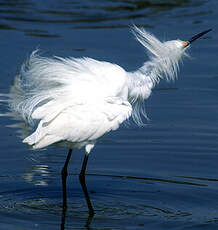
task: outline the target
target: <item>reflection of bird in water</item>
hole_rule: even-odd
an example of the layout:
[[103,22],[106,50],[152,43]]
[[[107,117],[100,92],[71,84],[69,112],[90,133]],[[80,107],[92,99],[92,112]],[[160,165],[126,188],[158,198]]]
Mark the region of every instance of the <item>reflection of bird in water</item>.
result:
[[29,167],[23,175],[23,177],[25,181],[30,183],[34,183],[34,185],[47,186],[50,174],[49,170],[49,166],[40,164],[36,164],[36,165]]
[[174,40],[165,42],[161,42],[156,38],[144,30],[134,27],[134,33],[138,41],[147,49],[150,60],[144,63],[141,68],[133,72],[127,72],[118,65],[99,61],[89,58],[66,58],[56,57],[52,58],[42,57],[38,55],[37,51],[33,52],[27,62],[22,66],[20,74],[16,77],[10,93],[10,107],[15,111],[22,115],[23,119],[31,125],[37,125],[36,130],[30,135],[25,138],[23,142],[31,145],[33,149],[37,149],[45,147],[55,143],[60,143],[69,146],[70,149],[62,171],[63,195],[63,210],[66,210],[67,205],[66,194],[66,181],[68,164],[72,153],[72,149],[77,148],[85,147],[85,155],[81,171],[79,177],[86,199],[89,210],[90,216],[94,215],[94,211],[87,190],[85,180],[85,172],[89,154],[98,139],[106,133],[112,130],[116,130],[120,124],[132,116],[134,121],[140,125],[142,122],[141,116],[146,116],[144,111],[142,102],[150,96],[152,88],[162,79],[170,80],[174,80],[177,74],[179,60],[186,55],[186,48],[195,40],[211,30],[205,31],[193,37],[188,41]]

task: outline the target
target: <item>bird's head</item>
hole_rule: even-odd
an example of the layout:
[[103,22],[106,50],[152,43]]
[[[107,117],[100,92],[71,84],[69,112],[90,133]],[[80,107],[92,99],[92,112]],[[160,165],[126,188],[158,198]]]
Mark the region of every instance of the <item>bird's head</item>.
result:
[[163,43],[167,46],[168,46],[169,49],[177,49],[182,50],[188,47],[189,45],[190,44],[186,41],[176,40],[170,40],[172,41],[167,41]]
[[[163,42],[162,45],[162,51],[163,49],[167,57],[171,55],[177,55],[175,54],[181,55],[181,53],[183,53],[189,45],[188,42],[180,40],[171,40],[169,41]],[[164,56],[166,56],[164,55],[162,55]]]
[[133,26],[133,33],[135,34],[136,38],[148,51],[148,55],[152,57],[155,57],[159,59],[168,58],[174,59],[174,58],[179,60],[180,58],[181,57],[186,55],[185,51],[190,45],[192,43],[196,40],[201,37],[205,34],[212,30],[213,29],[209,29],[195,35],[188,40],[187,41],[177,40],[172,40],[164,42],[162,42],[159,40],[153,35],[142,29],[137,28],[139,27]]
[[162,42],[153,35],[149,33],[143,29],[140,29],[134,25],[133,30],[134,35],[135,34],[136,38],[146,49],[150,60],[144,64],[144,66],[139,70],[147,73],[147,65],[153,66],[152,73],[150,73],[152,79],[157,83],[161,78],[165,78],[168,80],[175,79],[177,75],[177,71],[179,67],[179,61],[184,57],[189,55],[184,51],[189,47],[191,43],[210,31],[212,30],[210,29],[202,32],[192,37],[187,41],[177,40],[173,40]]

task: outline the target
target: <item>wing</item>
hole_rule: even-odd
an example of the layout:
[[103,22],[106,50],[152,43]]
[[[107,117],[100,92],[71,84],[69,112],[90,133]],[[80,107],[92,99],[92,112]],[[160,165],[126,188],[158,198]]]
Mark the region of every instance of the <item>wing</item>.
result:
[[33,123],[34,119],[38,120],[47,118],[47,121],[51,120],[57,116],[60,112],[69,107],[83,103],[90,104],[94,101],[108,97],[123,97],[124,88],[126,87],[126,73],[120,66],[106,62],[102,62],[89,58],[81,58],[77,59],[73,58],[62,58],[58,57],[50,58],[40,57],[37,52],[33,52],[29,59],[22,67],[20,74],[16,77],[10,93],[10,107],[22,115],[22,117],[30,123]]
[[66,141],[73,143],[75,143],[81,147],[89,142],[94,141],[109,131],[117,129],[121,123],[127,119],[131,116],[132,108],[129,102],[122,99],[118,97],[108,97],[103,100],[99,100],[94,103],[86,103],[77,105],[69,106],[65,108],[54,118],[48,122],[47,117],[42,118],[35,132],[31,135],[26,138],[23,142],[33,145],[35,149],[44,147],[57,142]]

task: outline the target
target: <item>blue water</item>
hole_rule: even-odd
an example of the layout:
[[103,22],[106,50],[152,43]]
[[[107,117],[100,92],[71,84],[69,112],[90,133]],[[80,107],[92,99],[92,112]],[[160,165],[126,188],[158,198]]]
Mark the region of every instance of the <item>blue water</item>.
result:
[[[0,43],[1,59],[0,100],[5,100],[3,94],[7,93],[15,75],[19,72],[20,66],[33,49],[39,48],[45,56],[72,56],[76,57],[87,56],[116,63],[128,70],[133,70],[139,67],[147,58],[143,48],[135,40],[128,27],[133,23],[148,30],[163,40],[179,38],[185,40],[197,33],[212,27],[213,31],[194,44],[190,50],[191,58],[184,60],[177,82],[163,83],[157,86],[146,103],[147,113],[150,120],[144,128],[134,126],[124,127],[105,136],[96,146],[90,156],[87,172],[87,184],[96,213],[93,219],[89,220],[85,200],[77,177],[81,167],[84,150],[74,151],[70,164],[70,174],[68,180],[68,206],[65,222],[65,229],[120,230],[128,229],[171,230],[209,230],[218,228],[218,118],[218,77],[217,66],[218,40],[217,31],[218,9],[216,0],[182,0],[118,1],[110,0],[76,1],[40,0],[36,1],[24,0],[0,0]],[[0,105],[0,147],[1,151],[0,170],[0,230],[29,229],[52,230],[61,228],[62,217],[61,182],[60,172],[66,157],[67,149],[52,147],[42,151],[32,151],[21,142],[22,123],[7,117],[7,105],[3,101]]]

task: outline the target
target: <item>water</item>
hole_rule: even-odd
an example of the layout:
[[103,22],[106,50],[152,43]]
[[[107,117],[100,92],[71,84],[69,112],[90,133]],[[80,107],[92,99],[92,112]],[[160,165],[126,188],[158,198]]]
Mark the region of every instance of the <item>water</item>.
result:
[[[134,24],[144,27],[162,39],[186,38],[211,27],[215,30],[193,45],[190,51],[192,59],[185,60],[180,72],[178,81],[171,83],[162,83],[158,85],[147,102],[147,111],[150,121],[146,127],[140,128],[134,126],[124,127],[106,136],[98,143],[90,156],[87,173],[87,184],[96,213],[92,220],[88,219],[87,209],[78,179],[84,151],[75,151],[71,160],[68,182],[68,209],[65,220],[65,229],[86,229],[99,230],[120,229],[184,230],[217,229],[218,213],[218,146],[217,121],[218,113],[217,98],[218,94],[217,55],[217,17],[218,9],[216,0],[206,1],[183,0],[117,1],[108,0],[100,1],[57,1],[0,0],[0,43],[1,57],[0,62],[1,70],[0,93],[7,93],[14,76],[29,53],[39,47],[47,57],[51,55],[82,57],[87,56],[116,63],[128,70],[135,70],[146,58],[143,48],[136,42],[129,30],[129,25]],[[35,229],[46,230],[63,228],[64,222],[61,209],[61,182],[60,172],[66,157],[67,149],[49,148],[43,151],[30,151],[21,141],[19,123],[3,115],[8,111],[3,102],[0,107],[0,147],[1,151],[0,172],[0,229],[8,230],[21,229]]]

